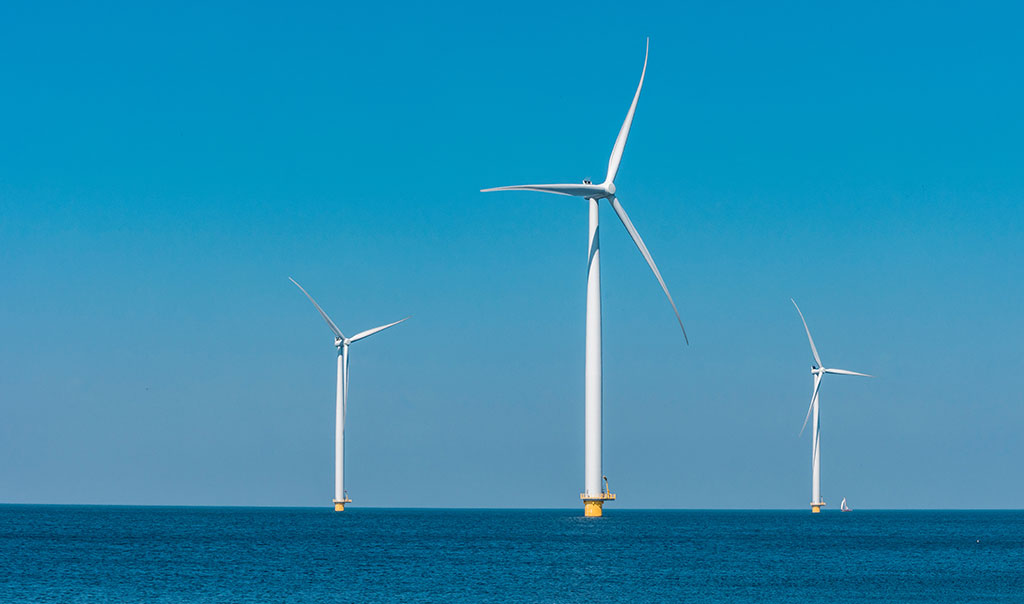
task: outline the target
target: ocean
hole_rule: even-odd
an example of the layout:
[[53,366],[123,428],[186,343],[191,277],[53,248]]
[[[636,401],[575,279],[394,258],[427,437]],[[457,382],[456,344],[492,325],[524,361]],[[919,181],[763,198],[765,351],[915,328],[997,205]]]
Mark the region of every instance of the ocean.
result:
[[499,510],[352,509],[339,514],[327,509],[0,505],[0,602],[803,602],[1024,602],[1024,511],[827,511],[815,517],[807,511],[660,511],[607,509],[604,518],[584,519],[581,510]]

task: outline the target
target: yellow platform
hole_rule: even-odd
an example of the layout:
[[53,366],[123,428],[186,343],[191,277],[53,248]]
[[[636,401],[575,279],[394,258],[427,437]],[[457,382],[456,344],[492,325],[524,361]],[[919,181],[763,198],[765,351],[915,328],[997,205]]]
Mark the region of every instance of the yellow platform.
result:
[[603,493],[597,496],[588,496],[584,493],[580,493],[580,497],[584,502],[584,511],[586,517],[601,517],[603,513],[603,502],[616,499],[616,495],[612,493]]
[[821,507],[823,507],[827,504],[825,502],[822,502],[818,503],[811,503],[811,509],[812,513],[816,514],[821,512]]
[[345,510],[345,503],[351,503],[352,499],[346,498],[342,500],[333,500],[335,508],[334,508],[336,512],[340,512]]

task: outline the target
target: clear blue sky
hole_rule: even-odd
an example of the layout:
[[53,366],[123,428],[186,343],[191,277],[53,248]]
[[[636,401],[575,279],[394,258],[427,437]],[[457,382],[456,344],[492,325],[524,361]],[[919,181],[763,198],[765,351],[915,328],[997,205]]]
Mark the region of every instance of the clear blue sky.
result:
[[654,278],[607,206],[603,208],[605,467],[620,507],[806,507],[810,494],[810,439],[797,437],[811,391],[810,352],[790,296],[800,302],[826,364],[880,376],[829,379],[822,390],[823,494],[834,506],[843,495],[856,507],[1019,507],[1024,495],[1024,351],[1024,243],[1024,54],[1015,5],[795,4],[628,5],[527,3],[438,7],[253,3],[83,6],[25,2],[0,8],[0,502],[289,505],[329,505],[333,482],[334,349],[330,332],[287,276],[298,278],[347,332],[413,315],[411,321],[352,347],[346,487],[360,506],[577,506],[583,479],[583,351],[587,215],[584,201],[539,194],[479,194],[483,186],[599,179],[640,73],[645,35],[652,37],[648,77],[617,182],[621,199],[648,244],[678,303],[693,345],[687,347]]

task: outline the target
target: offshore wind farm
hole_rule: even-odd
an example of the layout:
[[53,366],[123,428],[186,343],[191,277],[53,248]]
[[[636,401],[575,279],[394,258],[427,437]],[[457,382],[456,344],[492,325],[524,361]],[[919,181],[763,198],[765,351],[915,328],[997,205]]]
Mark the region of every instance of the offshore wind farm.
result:
[[0,123],[0,275],[0,602],[363,602],[671,602],[1017,602],[1024,591],[1023,485],[1013,480],[1024,454],[1020,337],[1024,332],[1024,193],[1020,7],[873,5],[456,5],[146,6],[117,1],[107,5],[43,4],[1,6]]

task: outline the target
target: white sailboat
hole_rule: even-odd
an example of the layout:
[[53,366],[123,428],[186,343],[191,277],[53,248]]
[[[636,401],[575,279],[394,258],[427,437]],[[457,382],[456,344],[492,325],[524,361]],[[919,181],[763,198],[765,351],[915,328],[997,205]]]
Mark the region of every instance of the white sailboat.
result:
[[841,510],[842,512],[846,512],[853,511],[847,505],[847,501],[845,497],[842,499],[841,506]]

